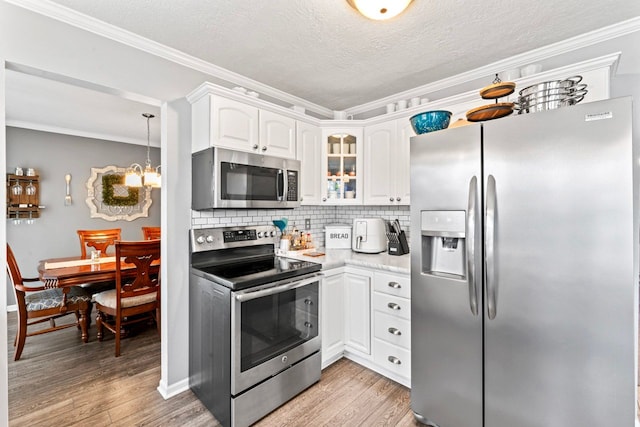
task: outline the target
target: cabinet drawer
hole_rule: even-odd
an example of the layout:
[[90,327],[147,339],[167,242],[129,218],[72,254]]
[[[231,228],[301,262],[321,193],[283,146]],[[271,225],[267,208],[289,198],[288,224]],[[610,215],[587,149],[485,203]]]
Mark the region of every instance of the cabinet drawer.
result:
[[374,311],[374,336],[391,344],[397,345],[409,350],[411,343],[411,325],[409,320],[404,319],[377,311]]
[[380,272],[376,272],[374,276],[374,288],[376,291],[405,298],[411,298],[410,277]]
[[391,315],[410,320],[410,300],[390,295],[374,292],[373,301],[375,311],[376,310]]
[[387,343],[378,339],[374,339],[374,362],[383,368],[405,378],[410,378],[411,372],[411,358],[410,351]]

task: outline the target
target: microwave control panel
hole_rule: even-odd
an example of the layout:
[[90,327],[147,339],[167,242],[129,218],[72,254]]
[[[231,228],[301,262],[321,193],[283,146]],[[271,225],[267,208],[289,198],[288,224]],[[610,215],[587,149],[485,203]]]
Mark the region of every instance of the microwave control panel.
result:
[[288,189],[286,199],[288,201],[298,201],[298,171],[287,171],[287,177]]

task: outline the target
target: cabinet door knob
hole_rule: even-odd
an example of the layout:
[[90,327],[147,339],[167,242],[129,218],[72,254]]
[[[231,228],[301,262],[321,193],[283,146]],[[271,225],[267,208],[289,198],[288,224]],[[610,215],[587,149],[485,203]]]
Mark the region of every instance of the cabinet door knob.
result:
[[394,201],[394,198],[392,197],[391,196],[389,200],[392,202]]
[[388,361],[396,365],[401,365],[401,360],[394,356],[388,356]]
[[322,199],[323,203],[324,202],[327,200],[324,196]]
[[401,199],[402,198],[398,197],[397,196],[396,201],[400,202],[398,201],[401,201]]
[[388,330],[389,333],[393,335],[399,336],[402,335],[401,331],[396,328],[393,327],[389,327]]
[[399,283],[395,282],[388,282],[388,286],[394,289],[401,289],[401,285]]
[[261,149],[262,151],[266,151],[267,150],[267,146],[263,146]]
[[401,306],[398,305],[398,304],[391,302],[387,304],[388,307],[393,310],[401,310]]
[[256,150],[260,147],[259,146],[258,144],[254,144],[252,148],[255,150]]

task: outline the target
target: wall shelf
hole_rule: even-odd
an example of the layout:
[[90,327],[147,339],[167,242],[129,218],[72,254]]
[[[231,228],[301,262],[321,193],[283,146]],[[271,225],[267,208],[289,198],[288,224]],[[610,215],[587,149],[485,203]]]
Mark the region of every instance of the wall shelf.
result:
[[[39,180],[39,176],[28,176],[22,175],[6,174],[6,200],[7,210],[6,215],[8,219],[32,219],[39,218],[41,208],[39,202],[40,189]],[[20,191],[15,191],[16,187],[20,187]]]

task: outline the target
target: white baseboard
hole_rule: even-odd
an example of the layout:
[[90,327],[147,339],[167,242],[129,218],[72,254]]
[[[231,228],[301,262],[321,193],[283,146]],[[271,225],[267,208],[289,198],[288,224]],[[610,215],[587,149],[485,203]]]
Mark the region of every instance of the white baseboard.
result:
[[165,400],[169,399],[189,389],[189,379],[185,378],[184,380],[180,381],[169,386],[164,381],[160,381],[159,385],[157,388],[158,391],[162,396]]

